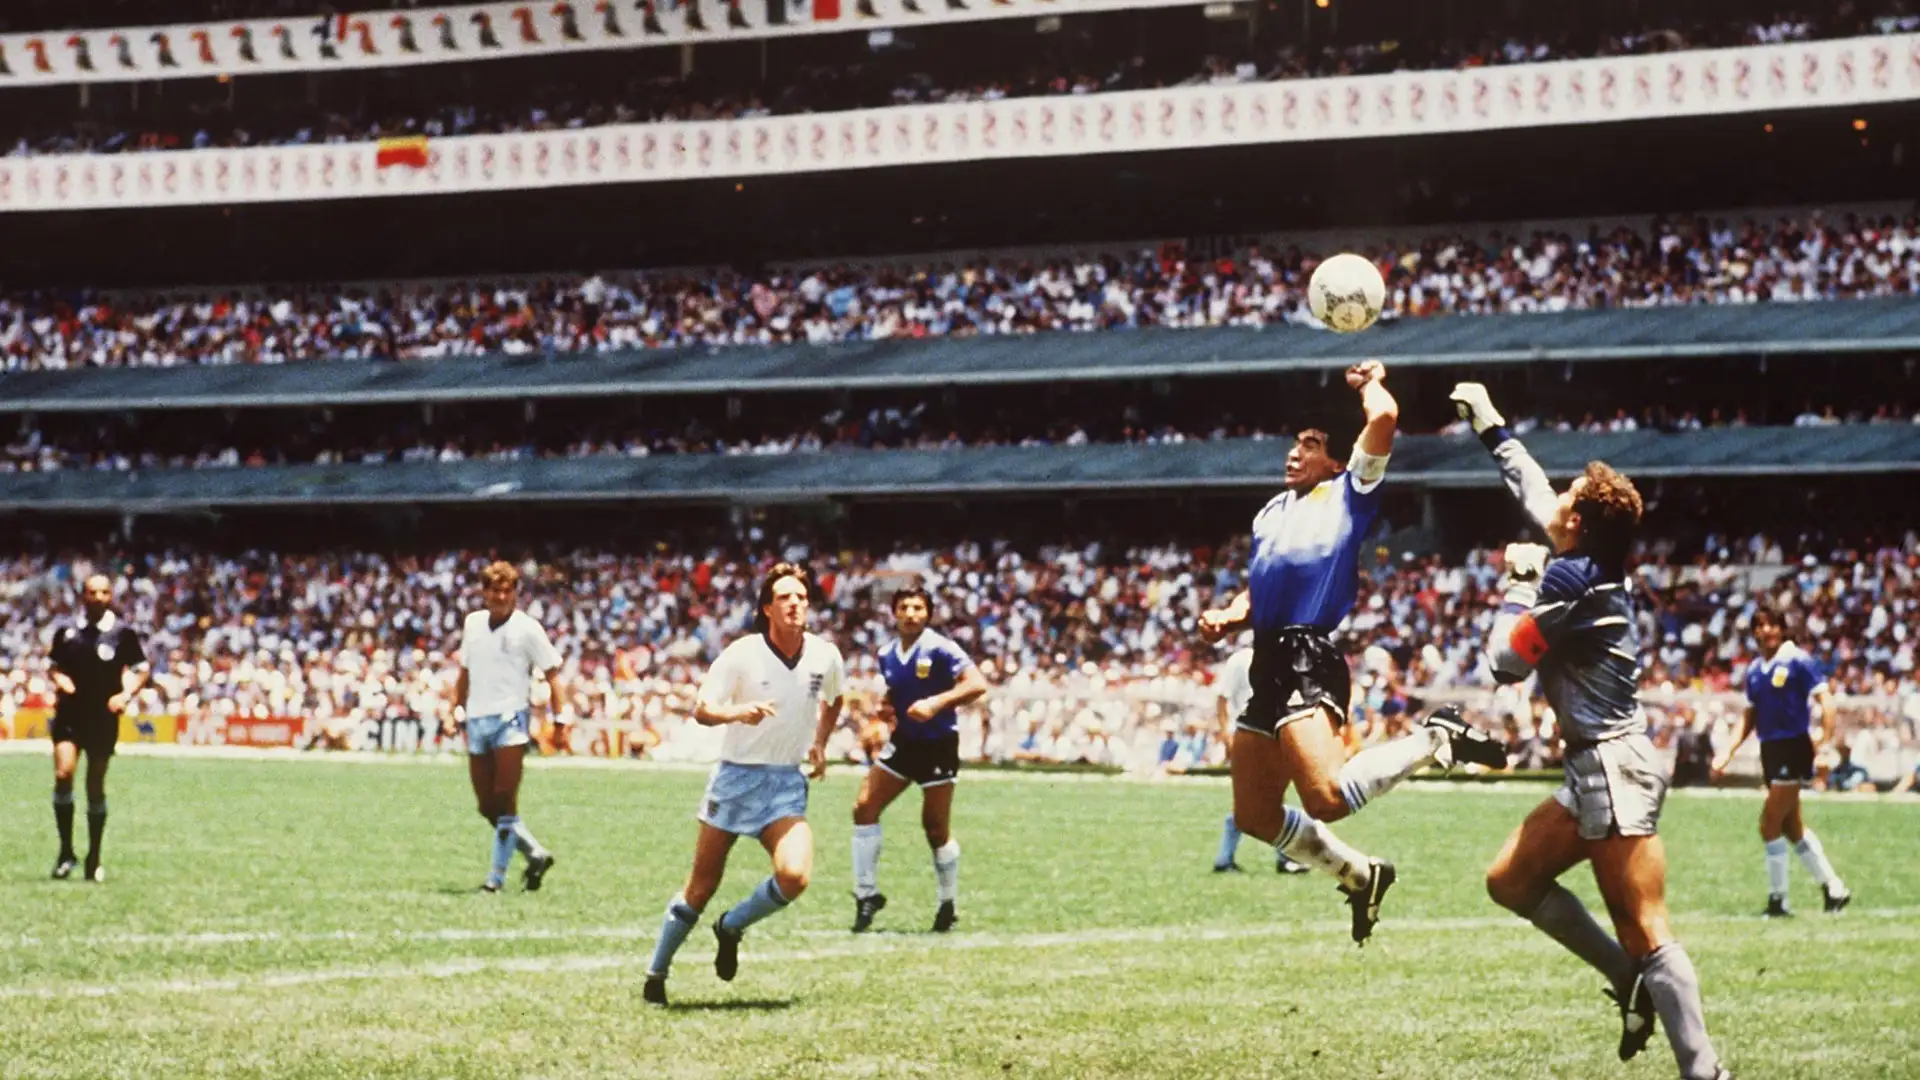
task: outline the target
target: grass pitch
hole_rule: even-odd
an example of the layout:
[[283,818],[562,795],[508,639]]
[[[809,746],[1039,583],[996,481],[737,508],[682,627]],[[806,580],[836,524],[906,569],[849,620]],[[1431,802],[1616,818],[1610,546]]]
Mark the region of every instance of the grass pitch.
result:
[[[711,975],[711,920],[767,872],[757,847],[738,846],[727,883],[674,969],[672,1010],[648,1010],[637,995],[661,912],[687,871],[700,774],[636,769],[536,768],[522,797],[524,817],[562,860],[542,890],[478,896],[489,840],[456,765],[122,757],[113,768],[106,886],[47,881],[54,848],[45,759],[0,757],[0,944],[0,1077],[500,1077],[1312,1077],[1672,1077],[1663,1039],[1630,1066],[1614,1060],[1617,1024],[1593,973],[1484,898],[1480,875],[1508,831],[1547,789],[1408,787],[1338,828],[1362,849],[1394,858],[1402,873],[1371,946],[1354,948],[1340,898],[1326,878],[1273,875],[1267,849],[1247,841],[1240,876],[1208,872],[1228,793],[1222,784],[976,776],[962,781],[955,826],[964,848],[960,928],[932,936],[933,884],[912,793],[890,811],[881,882],[891,901],[874,935],[848,935],[851,774],[815,787],[812,815],[820,840],[813,890],[748,936],[738,981],[723,985]],[[1808,816],[1859,899],[1841,918],[1821,917],[1817,890],[1795,865],[1796,921],[1766,924],[1756,798],[1676,795],[1662,823],[1673,860],[1670,903],[1706,986],[1709,1023],[1731,1067],[1748,1079],[1920,1076],[1920,804],[1810,800]],[[1583,870],[1568,882],[1598,908]]]

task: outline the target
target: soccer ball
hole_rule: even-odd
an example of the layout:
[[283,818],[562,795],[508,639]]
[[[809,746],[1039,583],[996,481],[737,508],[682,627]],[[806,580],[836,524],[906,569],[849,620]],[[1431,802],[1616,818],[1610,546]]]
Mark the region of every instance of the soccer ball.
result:
[[1356,254],[1341,253],[1322,261],[1312,275],[1308,289],[1309,304],[1313,315],[1335,332],[1350,333],[1366,329],[1378,319],[1385,301],[1385,283],[1378,269],[1368,260]]

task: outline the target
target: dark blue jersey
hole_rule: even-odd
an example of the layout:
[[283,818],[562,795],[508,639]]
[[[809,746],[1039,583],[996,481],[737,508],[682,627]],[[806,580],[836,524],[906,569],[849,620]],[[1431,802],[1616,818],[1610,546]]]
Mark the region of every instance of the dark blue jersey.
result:
[[897,640],[882,650],[879,658],[881,671],[896,719],[895,739],[933,739],[957,734],[957,715],[954,709],[946,709],[924,723],[909,720],[908,710],[915,702],[951,691],[973,662],[958,645],[941,634],[926,629],[910,649],[903,649]]
[[1771,660],[1757,660],[1749,665],[1745,680],[1745,696],[1755,712],[1755,729],[1762,742],[1807,735],[1812,727],[1811,696],[1827,684],[1825,677],[1811,656],[1789,642],[1783,642]]
[[1251,618],[1255,631],[1273,631],[1285,626],[1306,626],[1329,631],[1337,627],[1352,609],[1357,595],[1359,552],[1379,510],[1381,482],[1365,483],[1350,470],[1302,494],[1290,490],[1271,500],[1253,520],[1253,551],[1249,576]]

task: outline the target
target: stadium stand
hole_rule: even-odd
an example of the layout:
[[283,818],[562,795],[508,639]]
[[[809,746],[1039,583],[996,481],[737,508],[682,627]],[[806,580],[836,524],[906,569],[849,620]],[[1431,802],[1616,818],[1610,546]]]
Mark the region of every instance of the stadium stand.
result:
[[[710,347],[1030,334],[1054,330],[1243,327],[1309,323],[1303,285],[1321,255],[1291,246],[1262,247],[1207,260],[1164,248],[1126,256],[956,260],[906,267],[824,267],[751,275],[733,273],[598,275],[501,283],[375,284],[279,294],[255,289],[211,290],[166,297],[126,294],[31,294],[0,301],[0,352],[10,370],[285,362],[329,357],[407,359],[498,353],[518,356],[682,346]],[[1388,272],[1391,318],[1449,314],[1505,314],[1902,296],[1920,294],[1920,219],[1904,216],[1813,215],[1799,220],[1657,219],[1647,228],[1474,236],[1443,234],[1370,252]]]

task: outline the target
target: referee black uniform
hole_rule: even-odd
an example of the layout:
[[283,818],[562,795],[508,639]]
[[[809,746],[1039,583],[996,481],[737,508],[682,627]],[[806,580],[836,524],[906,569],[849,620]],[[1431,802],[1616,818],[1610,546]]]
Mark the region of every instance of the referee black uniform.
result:
[[124,672],[148,661],[139,634],[110,614],[85,625],[62,627],[56,634],[49,655],[52,665],[74,682],[74,694],[58,693],[52,727],[53,742],[71,742],[89,756],[109,757],[115,752],[121,719],[108,708],[109,699],[122,692]]
[[[96,882],[105,880],[100,864],[107,810],[103,779],[119,738],[120,716],[108,703],[124,690],[126,673],[148,661],[140,636],[130,627],[122,625],[110,609],[93,615],[77,625],[62,626],[56,633],[48,655],[53,667],[73,683],[74,693],[58,692],[51,732],[54,744],[71,743],[88,756],[88,828],[90,845],[85,865],[85,879]],[[70,779],[61,779],[56,758],[56,786],[53,802],[61,849],[54,870],[55,879],[66,879],[75,865],[72,839],[74,810]]]

